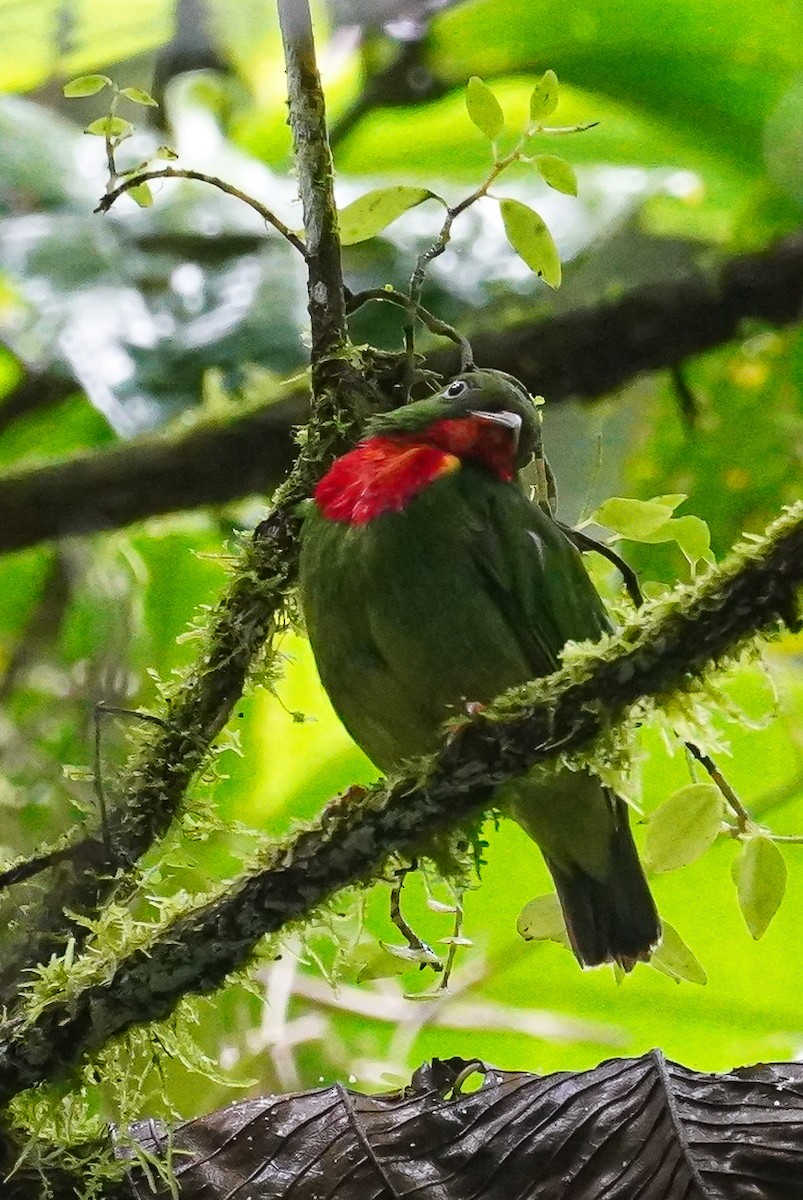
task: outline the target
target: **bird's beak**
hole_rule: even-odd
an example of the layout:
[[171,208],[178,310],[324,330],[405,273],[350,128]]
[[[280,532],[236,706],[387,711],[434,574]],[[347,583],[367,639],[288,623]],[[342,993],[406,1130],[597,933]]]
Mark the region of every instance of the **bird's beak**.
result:
[[517,414],[509,410],[490,411],[486,410],[473,410],[470,415],[485,421],[504,426],[511,431],[515,445],[518,446],[522,423],[522,418]]

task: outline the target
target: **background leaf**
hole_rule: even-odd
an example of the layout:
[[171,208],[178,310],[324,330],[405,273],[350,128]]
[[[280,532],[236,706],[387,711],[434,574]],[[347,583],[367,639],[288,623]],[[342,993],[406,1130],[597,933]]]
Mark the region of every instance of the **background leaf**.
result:
[[540,215],[519,201],[512,199],[501,199],[500,209],[509,243],[531,270],[553,288],[559,287],[561,280],[561,267],[559,255],[553,239]]
[[647,828],[646,845],[646,857],[651,869],[660,872],[673,870],[693,862],[708,850],[720,832],[724,809],[722,795],[713,784],[691,784],[678,790],[651,814]]
[[473,76],[468,79],[466,94],[466,107],[470,118],[477,128],[492,142],[496,141],[504,127],[504,116],[501,106],[491,90],[479,77]]
[[756,940],[763,936],[781,904],[786,889],[787,875],[785,860],[777,844],[765,836],[756,836],[745,841],[732,865],[732,872],[737,891],[741,911],[750,932]]
[[405,212],[428,199],[438,199],[435,193],[425,188],[398,185],[391,187],[376,189],[364,195],[339,211],[340,236],[343,246],[353,245],[374,237]]

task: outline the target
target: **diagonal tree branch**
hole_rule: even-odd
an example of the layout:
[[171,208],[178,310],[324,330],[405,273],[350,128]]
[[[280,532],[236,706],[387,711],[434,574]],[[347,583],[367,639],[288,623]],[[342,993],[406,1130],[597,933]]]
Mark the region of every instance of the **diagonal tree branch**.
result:
[[[676,366],[694,355],[737,338],[742,321],[754,318],[780,327],[799,320],[803,311],[803,235],[796,235],[763,252],[733,258],[715,272],[690,275],[675,282],[641,287],[611,302],[481,335],[472,340],[477,362],[519,376],[534,394],[545,394],[551,403],[574,397],[593,401],[644,372]],[[231,421],[199,426],[177,437],[144,438],[132,444],[6,475],[0,482],[0,552],[23,548],[45,540],[122,526],[152,515],[272,492],[291,468],[294,451],[291,429],[309,416],[308,392],[292,388],[285,398],[252,410]],[[447,375],[457,369],[457,356],[449,350],[431,354],[426,365]],[[390,393],[392,371],[389,363],[380,380],[383,393]],[[22,385],[28,403],[34,381]],[[12,396],[4,404],[14,409]]]
[[304,447],[284,485],[278,491],[272,511],[246,547],[229,586],[211,616],[203,650],[185,678],[170,694],[160,721],[146,726],[124,782],[122,801],[110,815],[108,834],[86,838],[49,878],[50,888],[36,908],[26,911],[0,965],[0,998],[11,1007],[27,970],[60,951],[70,936],[80,946],[87,930],[67,913],[94,914],[151,844],[166,832],[188,785],[225,724],[257,657],[270,654],[272,637],[281,624],[283,605],[295,576],[298,519],[294,512],[326,465],[353,437],[359,405],[379,407],[380,397],[371,366],[349,346],[322,89],[316,69],[308,5],[302,0],[280,0],[279,8],[287,59],[289,98],[306,235],[309,303],[313,351],[311,415]]
[[622,630],[552,676],[509,694],[497,706],[471,719],[449,737],[441,753],[412,775],[388,779],[355,802],[348,797],[326,809],[318,825],[273,848],[262,871],[247,876],[220,898],[176,920],[151,943],[115,964],[98,963],[95,981],[8,1022],[0,1032],[0,1104],[21,1090],[53,1076],[134,1023],[167,1016],[184,994],[212,991],[250,958],[262,936],[304,916],[343,886],[367,881],[394,852],[410,853],[442,830],[477,817],[503,782],[559,755],[586,749],[641,701],[659,703],[759,631],[772,629],[780,620],[797,625],[796,591],[803,582],[803,501],[785,512],[758,541],[743,543],[696,585],[681,586],[637,614]]

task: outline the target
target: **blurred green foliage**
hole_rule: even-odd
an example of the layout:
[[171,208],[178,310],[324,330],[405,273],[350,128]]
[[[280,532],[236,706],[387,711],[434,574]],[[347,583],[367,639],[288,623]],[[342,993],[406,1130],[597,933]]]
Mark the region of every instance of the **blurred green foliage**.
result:
[[[766,244],[799,225],[801,11],[796,3],[604,1],[476,0],[444,10],[420,46],[420,69],[438,81],[437,99],[370,110],[335,147],[343,202],[385,182],[418,182],[458,199],[488,171],[487,145],[465,115],[463,89],[468,75],[480,74],[521,124],[534,81],[551,66],[564,84],[556,124],[600,119],[599,128],[561,143],[560,150],[578,169],[580,198],[551,196],[544,211],[565,261],[565,286],[553,302],[542,284],[515,269],[495,219],[473,211],[429,285],[428,304],[450,320],[498,327],[514,317],[589,303],[648,278],[658,284],[718,251]],[[167,1039],[172,1046],[131,1106],[153,1115],[208,1111],[238,1084],[261,1092],[311,1086],[334,1077],[376,1088],[431,1055],[481,1057],[503,1067],[542,1070],[586,1067],[612,1054],[640,1053],[654,1045],[692,1067],[714,1069],[801,1052],[797,953],[803,897],[803,845],[783,846],[789,872],[787,896],[764,937],[754,943],[740,914],[730,870],[738,847],[724,835],[697,863],[653,880],[658,906],[705,967],[707,986],[679,985],[643,965],[621,984],[605,969],[582,973],[560,945],[520,941],[516,914],[549,884],[535,850],[515,825],[487,826],[482,885],[466,893],[464,933],[475,945],[460,951],[450,993],[427,1004],[402,997],[438,987],[431,973],[399,968],[378,942],[399,940],[388,920],[388,885],[338,902],[307,931],[269,948],[250,987],[239,982],[192,1008],[192,1036],[229,1082],[189,1069],[182,1040],[141,1033],[122,1050],[144,1065]],[[60,99],[60,83],[79,72],[104,71],[122,83],[150,88],[154,65],[174,38],[174,10],[167,0],[115,7],[6,0],[2,10],[5,50],[0,85],[23,94],[0,101],[0,337],[23,363],[77,379],[82,388],[57,407],[19,417],[0,437],[3,467],[108,444],[201,407],[205,374],[213,365],[234,397],[250,363],[285,373],[304,365],[304,280],[290,251],[229,199],[182,183],[156,190],[156,207],[143,214],[126,200],[106,219],[90,213],[103,189],[102,146],[79,130],[101,110]],[[92,706],[95,700],[149,710],[157,701],[157,683],[192,660],[194,643],[182,637],[199,606],[213,604],[241,529],[255,523],[260,505],[251,502],[222,511],[176,514],[126,530],[11,555],[0,562],[0,841],[7,857],[30,852],[95,809],[91,782]],[[800,490],[802,348],[799,333],[749,328],[741,341],[688,364],[685,376],[699,412],[690,428],[669,378],[645,378],[590,408],[566,403],[545,416],[566,519],[589,513],[606,495],[688,494],[685,508],[708,521],[717,557],[745,530],[756,531]],[[304,641],[291,635],[283,679],[244,695],[232,722],[241,750],[220,756],[216,778],[196,784],[182,828],[151,856],[138,915],[155,914],[160,896],[200,891],[235,874],[265,834],[279,835],[314,817],[331,796],[377,773],[346,737],[320,691]],[[190,166],[215,171],[261,195],[294,225],[300,224],[289,167],[280,49],[271,8],[247,0],[208,0],[208,34],[228,72],[173,80],[167,91],[168,134]],[[736,669],[729,686],[748,715],[728,721],[723,770],[751,812],[776,833],[803,834],[803,642],[788,636],[765,653],[778,700],[768,700],[766,676],[751,662]],[[437,231],[424,206],[382,239],[348,250],[345,265],[354,288],[403,282],[417,249]],[[649,725],[641,733],[642,803],[647,814],[692,777],[682,751]],[[326,35],[326,14],[319,8],[322,64],[335,123],[360,90],[360,57],[353,34]],[[676,545],[634,545],[627,548],[644,579],[667,584],[689,571]],[[451,933],[451,917],[428,909],[422,881],[406,887],[407,919],[432,942]],[[111,1070],[84,1084],[88,1107],[105,1118],[122,1113]],[[106,719],[103,747],[107,791],[124,759],[126,721]],[[399,326],[381,311],[360,316],[359,337],[396,346]],[[363,56],[387,62],[400,49],[388,36],[371,32]],[[546,188],[521,167],[510,189],[543,205]],[[0,388],[10,394],[19,370],[7,350],[0,362]],[[146,154],[167,135],[144,128],[137,134],[136,153]],[[3,900],[5,920],[24,902],[24,891]]]

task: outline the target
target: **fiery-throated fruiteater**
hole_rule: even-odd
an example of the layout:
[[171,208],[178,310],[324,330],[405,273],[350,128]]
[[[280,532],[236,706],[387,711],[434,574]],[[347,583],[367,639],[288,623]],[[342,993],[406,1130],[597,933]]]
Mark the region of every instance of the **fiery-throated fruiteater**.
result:
[[[517,476],[541,442],[536,410],[521,385],[503,373],[477,370],[460,375],[435,395],[372,420],[360,445],[337,460],[319,483],[303,525],[299,588],[307,629],[323,684],[348,732],[375,763],[386,770],[437,747],[442,723],[451,714],[465,712],[467,702],[487,703],[504,690],[555,670],[567,640],[598,639],[611,625],[573,542],[544,505],[530,501]],[[583,965],[615,961],[627,969],[648,956],[659,935],[658,917],[633,844],[626,803],[590,773],[559,770],[549,779],[524,776],[503,787],[496,798],[538,844],[556,885],[573,951]]]

